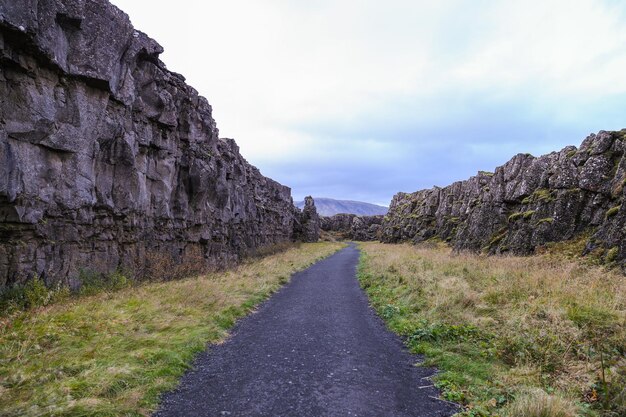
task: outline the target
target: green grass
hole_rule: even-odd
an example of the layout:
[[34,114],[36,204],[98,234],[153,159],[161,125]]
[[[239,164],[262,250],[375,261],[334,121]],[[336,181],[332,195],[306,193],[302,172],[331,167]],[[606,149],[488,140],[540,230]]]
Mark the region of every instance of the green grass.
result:
[[373,306],[391,330],[403,336],[412,352],[425,354],[425,365],[437,366],[441,370],[434,383],[442,389],[444,399],[461,403],[465,407],[462,416],[533,416],[556,417],[593,416],[614,417],[626,414],[626,281],[621,273],[547,255],[528,257],[489,257],[467,254],[451,254],[450,249],[440,246],[385,245],[376,243],[363,243],[359,279]]
[[50,306],[13,314],[0,320],[0,414],[5,416],[146,416],[156,408],[161,393],[174,387],[196,354],[205,349],[208,343],[218,343],[224,339],[237,319],[247,314],[259,303],[288,281],[291,274],[338,250],[343,245],[338,243],[302,244],[280,253],[247,262],[229,271],[170,282],[148,284],[59,302]]

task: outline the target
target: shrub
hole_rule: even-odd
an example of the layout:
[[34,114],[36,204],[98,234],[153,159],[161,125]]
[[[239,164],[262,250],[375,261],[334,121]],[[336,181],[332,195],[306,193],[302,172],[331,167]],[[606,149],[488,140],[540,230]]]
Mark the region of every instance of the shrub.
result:
[[24,285],[24,297],[26,304],[26,306],[30,308],[44,306],[49,302],[50,298],[49,291],[44,282],[38,275],[36,275]]
[[0,311],[5,312],[10,312],[16,310],[22,310],[46,306],[67,298],[70,294],[69,288],[63,284],[59,283],[50,289],[39,276],[36,275],[24,284],[19,284],[3,289],[0,293]]
[[85,296],[94,295],[104,291],[115,291],[131,285],[131,281],[121,270],[117,270],[111,273],[107,274],[100,273],[88,270],[80,270],[78,278],[80,285],[78,291],[79,295]]

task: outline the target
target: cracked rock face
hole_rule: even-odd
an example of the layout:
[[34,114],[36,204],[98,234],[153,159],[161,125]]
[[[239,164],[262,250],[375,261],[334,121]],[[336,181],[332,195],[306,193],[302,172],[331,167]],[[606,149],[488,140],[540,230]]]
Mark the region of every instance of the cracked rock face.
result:
[[302,210],[295,208],[294,240],[305,242],[318,242],[320,235],[320,219],[315,206],[314,200],[310,195],[304,198],[305,204]]
[[337,214],[329,217],[321,217],[321,230],[337,234],[340,238],[344,239],[360,241],[372,241],[379,240],[380,236],[381,225],[383,221],[384,216],[380,215],[368,216],[360,216],[353,214]]
[[289,188],[267,178],[245,161],[233,139],[220,139],[209,103],[187,84],[181,75],[168,71],[158,56],[163,50],[158,43],[133,28],[127,15],[104,0],[0,0],[0,201],[0,288],[38,274],[50,282],[67,278],[83,268],[107,271],[130,262],[141,261],[148,251],[162,251],[179,258],[192,250],[201,252],[206,263],[217,265],[237,260],[240,255],[259,247],[291,240],[296,216]]
[[446,187],[419,191],[411,194],[399,193],[394,196],[389,211],[383,223],[381,240],[385,242],[413,241],[419,242],[434,238],[449,242],[455,249],[499,253],[531,254],[538,247],[547,243],[573,239],[585,234],[589,236],[585,252],[596,251],[597,255],[607,262],[623,262],[626,257],[626,209],[623,204],[626,181],[626,129],[618,132],[601,132],[588,136],[579,147],[569,146],[560,151],[539,157],[523,154],[518,155],[492,173],[483,172],[465,181],[456,182]]

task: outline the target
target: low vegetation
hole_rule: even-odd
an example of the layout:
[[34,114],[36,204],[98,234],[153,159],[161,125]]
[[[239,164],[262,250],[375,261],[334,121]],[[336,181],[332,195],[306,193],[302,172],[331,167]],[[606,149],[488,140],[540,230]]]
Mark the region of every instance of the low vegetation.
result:
[[422,246],[363,243],[359,278],[373,305],[392,330],[403,336],[412,351],[426,355],[425,365],[436,365],[441,371],[433,380],[442,390],[444,399],[461,403],[464,407],[463,416],[554,417],[594,416],[613,417],[626,416],[626,280],[620,272],[548,254],[531,257],[490,257],[467,254],[453,254],[448,248],[436,245]]
[[[229,270],[170,282],[145,283],[141,285],[100,288],[94,295],[84,295],[78,298],[63,297],[55,303],[25,311],[16,310],[0,320],[0,414],[6,416],[147,416],[156,406],[161,393],[174,387],[194,356],[210,343],[220,343],[234,323],[289,280],[291,274],[338,250],[342,243],[325,243],[303,244],[273,255],[253,258],[239,266]],[[41,300],[56,292],[46,288],[39,280],[27,287],[25,298],[34,306],[44,305]]]

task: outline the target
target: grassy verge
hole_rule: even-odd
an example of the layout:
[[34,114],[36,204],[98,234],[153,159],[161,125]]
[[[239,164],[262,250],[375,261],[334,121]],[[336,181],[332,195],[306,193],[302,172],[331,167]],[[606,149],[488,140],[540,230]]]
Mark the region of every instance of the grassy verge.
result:
[[585,416],[626,416],[626,279],[621,273],[547,256],[523,257],[485,257],[466,254],[453,255],[448,248],[363,243],[359,277],[373,305],[392,330],[404,336],[411,350],[427,355],[425,365],[436,365],[441,371],[434,381],[443,391],[444,398],[462,403],[465,407],[464,416],[560,417]]
[[290,279],[291,274],[338,250],[343,244],[327,242],[303,245],[264,258],[251,260],[229,271],[176,281],[143,285],[62,302],[43,308],[17,313],[0,321],[0,415],[7,416],[147,416],[157,405],[160,393],[173,388],[196,354],[205,349],[207,343],[218,343],[227,336],[227,329]]

